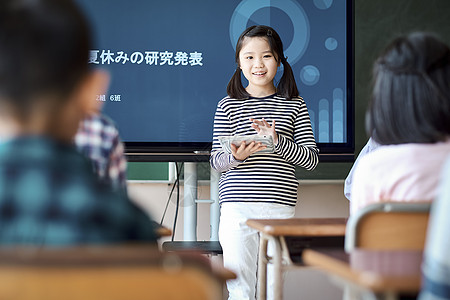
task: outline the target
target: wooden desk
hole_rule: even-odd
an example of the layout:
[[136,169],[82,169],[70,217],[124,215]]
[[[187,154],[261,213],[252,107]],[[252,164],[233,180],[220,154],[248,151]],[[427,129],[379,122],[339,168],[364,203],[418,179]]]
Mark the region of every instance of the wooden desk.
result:
[[[340,237],[342,242],[342,250],[343,248],[343,239],[345,235],[345,231],[347,218],[293,218],[291,219],[249,219],[246,224],[260,232],[260,245],[258,263],[258,299],[262,300],[266,299],[267,287],[267,264],[272,262],[274,266],[274,299],[282,299],[283,289],[282,275],[283,269],[283,257],[287,266],[293,264],[289,254],[289,250],[286,243],[285,237],[312,238],[321,238],[324,240],[335,237]],[[267,251],[268,240],[272,240],[274,244],[274,252],[273,259],[269,257]],[[304,247],[308,247],[307,243]]]
[[155,231],[156,231],[157,236],[161,238],[162,237],[167,237],[172,235],[172,230],[166,227],[162,226],[157,226]]
[[[235,274],[219,265],[213,264],[203,255],[194,253],[186,254],[162,253],[153,245],[132,244],[134,245],[107,245],[76,247],[57,247],[53,248],[37,247],[0,247],[0,299],[47,299],[51,300],[68,299],[203,299],[221,299],[223,295],[223,285],[226,280],[236,278]],[[208,298],[203,297],[210,294]]]
[[305,264],[318,267],[330,275],[339,277],[350,283],[354,286],[358,287],[373,294],[376,299],[396,299],[399,294],[412,295],[417,295],[420,290],[421,282],[421,273],[420,268],[422,260],[422,251],[418,250],[391,250],[387,251],[381,250],[354,250],[350,254],[346,253],[341,249],[306,249],[303,253],[303,260]]

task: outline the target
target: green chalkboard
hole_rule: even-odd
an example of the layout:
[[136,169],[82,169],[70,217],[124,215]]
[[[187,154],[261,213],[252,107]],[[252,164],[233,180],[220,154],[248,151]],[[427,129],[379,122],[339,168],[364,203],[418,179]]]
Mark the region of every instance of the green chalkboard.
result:
[[162,162],[128,162],[127,169],[127,179],[130,180],[169,180],[169,164]]
[[[390,40],[396,36],[414,31],[430,31],[436,33],[450,45],[450,25],[448,17],[450,10],[450,0],[355,0],[355,28],[354,32],[355,42],[355,151],[357,155],[366,142],[367,138],[364,127],[365,113],[371,90],[371,75],[373,62]],[[314,171],[310,172],[298,168],[296,173],[298,178],[303,179],[345,179],[353,163],[328,163],[322,162]],[[163,180],[167,177],[168,163],[129,163],[129,179],[137,179]],[[200,180],[209,178],[209,163],[199,163],[198,177]]]

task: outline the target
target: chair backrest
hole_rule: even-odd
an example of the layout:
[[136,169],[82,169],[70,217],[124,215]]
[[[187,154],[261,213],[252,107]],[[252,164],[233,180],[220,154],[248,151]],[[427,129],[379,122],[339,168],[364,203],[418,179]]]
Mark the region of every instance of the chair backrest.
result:
[[48,250],[36,249],[0,249],[0,299],[19,299],[23,300],[36,299],[57,300],[84,299],[106,299],[110,300],[119,299],[223,299],[223,285],[225,278],[214,272],[208,259],[200,255],[182,255],[171,253],[162,253],[153,248],[143,247],[104,247]]
[[345,250],[348,252],[356,248],[391,250],[422,250],[424,249],[431,203],[425,203],[388,202],[369,205],[349,217],[346,228],[345,245]]

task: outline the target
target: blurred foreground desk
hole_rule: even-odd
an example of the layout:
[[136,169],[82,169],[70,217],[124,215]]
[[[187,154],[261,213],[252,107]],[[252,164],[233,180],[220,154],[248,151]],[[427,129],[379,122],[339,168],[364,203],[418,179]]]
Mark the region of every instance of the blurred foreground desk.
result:
[[29,300],[42,299],[50,300],[107,299],[125,299],[144,300],[148,299],[197,300],[201,299],[214,300],[223,298],[223,285],[225,281],[236,277],[234,273],[218,265],[211,264],[210,260],[199,254],[162,253],[153,245],[111,245],[76,247],[56,247],[52,248],[38,247],[0,247],[0,299],[21,300]]
[[306,265],[314,266],[319,268],[344,285],[344,288],[348,288],[353,297],[350,299],[398,299],[399,295],[410,297],[413,300],[420,290],[421,278],[420,266],[422,261],[422,251],[412,250],[403,251],[393,250],[353,250],[350,254],[346,253],[341,249],[308,249],[303,252],[303,260]]
[[[340,247],[344,248],[344,243],[345,231],[347,218],[293,218],[291,219],[249,219],[246,224],[260,232],[260,245],[258,263],[258,299],[262,300],[266,299],[267,287],[267,263],[273,263],[274,267],[273,277],[274,275],[274,299],[282,299],[283,285],[282,278],[283,266],[291,266],[301,264],[301,254],[305,248],[316,247]],[[274,249],[273,258],[269,257],[267,251],[269,239],[274,242]]]

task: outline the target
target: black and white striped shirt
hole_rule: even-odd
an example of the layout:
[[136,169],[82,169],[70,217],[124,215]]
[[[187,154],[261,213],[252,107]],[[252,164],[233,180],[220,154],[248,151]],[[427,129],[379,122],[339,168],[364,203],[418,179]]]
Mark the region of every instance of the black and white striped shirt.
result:
[[[219,195],[220,203],[231,202],[258,202],[275,203],[293,206],[296,205],[298,181],[295,176],[295,165],[311,170],[318,165],[318,150],[314,137],[306,104],[302,98],[297,98],[290,100],[274,95],[263,98],[233,99],[227,96],[218,103],[214,121],[213,146],[210,161],[212,168],[222,173],[219,184]],[[275,146],[275,153],[255,153],[243,161],[237,161],[232,155],[222,151],[218,136],[241,135],[252,135],[256,132],[251,126],[250,118],[259,119],[263,118],[270,124],[275,119],[279,143]]]

